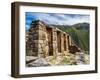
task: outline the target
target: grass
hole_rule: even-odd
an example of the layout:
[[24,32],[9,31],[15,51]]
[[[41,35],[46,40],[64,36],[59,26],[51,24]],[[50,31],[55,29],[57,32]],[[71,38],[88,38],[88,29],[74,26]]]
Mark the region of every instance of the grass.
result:
[[73,28],[69,28],[65,31],[70,34],[72,38],[74,43],[78,45],[82,50],[89,51],[89,31],[87,30],[77,30],[76,28],[72,27]]
[[[76,54],[68,53],[64,53],[64,55],[56,56],[58,57],[53,56],[49,56],[47,60],[52,66],[57,65],[77,65],[76,55],[77,56]],[[84,54],[84,64],[89,64],[89,54]]]
[[48,62],[52,65],[75,65],[75,55],[70,53],[65,54],[67,55],[61,55],[57,57],[53,56],[52,55],[49,59],[48,57]]

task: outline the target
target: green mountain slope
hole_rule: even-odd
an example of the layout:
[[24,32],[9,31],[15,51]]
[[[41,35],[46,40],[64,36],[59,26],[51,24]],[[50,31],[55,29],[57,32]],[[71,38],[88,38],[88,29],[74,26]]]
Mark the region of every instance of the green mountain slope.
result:
[[87,30],[79,30],[73,27],[72,27],[68,29],[66,29],[66,33],[67,31],[71,36],[75,44],[79,46],[81,48],[83,49],[81,50],[89,51],[89,31]]

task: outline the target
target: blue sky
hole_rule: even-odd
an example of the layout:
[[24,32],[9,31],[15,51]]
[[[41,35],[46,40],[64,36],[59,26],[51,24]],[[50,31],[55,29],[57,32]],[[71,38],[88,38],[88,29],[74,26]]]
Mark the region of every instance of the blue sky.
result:
[[29,29],[30,27],[30,23],[31,25],[32,20],[40,20],[46,23],[47,24],[61,25],[73,25],[73,24],[86,22],[89,23],[90,16],[88,15],[86,15],[82,14],[84,15],[76,14],[66,14],[52,13],[38,13],[30,12],[26,12],[25,16],[26,22],[25,20],[26,29]]

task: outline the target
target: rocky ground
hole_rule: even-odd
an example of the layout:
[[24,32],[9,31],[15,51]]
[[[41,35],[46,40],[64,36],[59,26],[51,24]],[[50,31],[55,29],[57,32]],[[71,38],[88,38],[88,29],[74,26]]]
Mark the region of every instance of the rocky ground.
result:
[[31,56],[27,56],[26,59],[26,66],[30,67],[34,67],[47,66],[63,65],[82,65],[89,64],[89,55],[88,54],[84,54],[83,52],[79,53],[73,54],[69,53],[65,54],[67,53],[62,54],[64,55],[60,54],[56,57],[57,56],[49,56],[45,58],[40,58]]

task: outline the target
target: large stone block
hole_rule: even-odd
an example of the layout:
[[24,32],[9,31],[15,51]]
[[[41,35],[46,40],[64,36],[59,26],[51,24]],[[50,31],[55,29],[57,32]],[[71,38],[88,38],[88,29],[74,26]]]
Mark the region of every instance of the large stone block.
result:
[[38,42],[39,44],[43,44],[45,42],[43,40],[39,40]]

